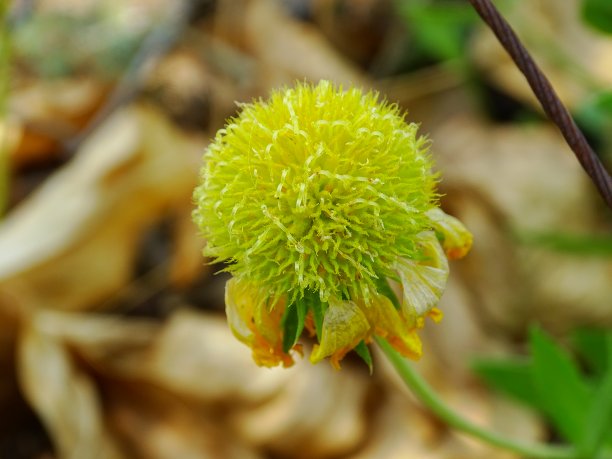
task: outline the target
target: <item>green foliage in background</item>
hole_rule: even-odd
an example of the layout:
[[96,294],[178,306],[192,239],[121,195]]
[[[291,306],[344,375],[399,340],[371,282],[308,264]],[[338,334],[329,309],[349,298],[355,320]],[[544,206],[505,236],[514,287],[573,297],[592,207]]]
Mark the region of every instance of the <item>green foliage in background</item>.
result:
[[576,114],[576,119],[587,133],[592,136],[594,140],[600,144],[601,148],[599,149],[603,154],[612,155],[612,89],[598,92],[587,99],[581,106]]
[[533,232],[523,231],[515,234],[515,239],[520,243],[528,246],[542,248],[555,252],[583,257],[612,257],[612,235],[605,234],[599,235],[595,235],[569,234],[556,231],[544,232]]
[[612,447],[612,330],[582,330],[575,333],[572,345],[575,351],[572,355],[538,327],[532,327],[530,334],[531,357],[502,360],[480,361],[475,366],[476,372],[491,386],[532,407],[546,416],[559,435],[575,446],[583,459],[596,459],[601,450]]
[[16,59],[40,77],[49,78],[57,78],[77,73],[92,73],[98,76],[113,77],[122,73],[142,42],[146,30],[135,30],[121,23],[111,15],[106,15],[101,12],[83,16],[74,16],[58,13],[36,15],[16,27],[13,36]]
[[478,18],[468,2],[437,1],[425,0],[412,0],[408,1],[400,1],[396,3],[399,12],[405,20],[414,42],[415,51],[437,60],[447,60],[464,58],[470,29],[477,23]]
[[583,0],[582,5],[582,16],[585,22],[595,29],[601,32],[612,34],[612,1],[608,0]]

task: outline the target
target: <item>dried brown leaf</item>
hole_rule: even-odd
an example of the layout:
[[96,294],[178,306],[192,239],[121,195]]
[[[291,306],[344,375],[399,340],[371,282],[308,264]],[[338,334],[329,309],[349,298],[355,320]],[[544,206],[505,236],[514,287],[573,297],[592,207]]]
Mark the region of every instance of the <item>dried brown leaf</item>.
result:
[[508,333],[520,333],[531,319],[536,319],[556,329],[566,330],[587,323],[612,323],[612,314],[610,310],[612,263],[609,258],[566,253],[531,244],[521,244],[515,235],[549,233],[589,236],[606,230],[587,178],[558,133],[548,126],[494,126],[476,118],[459,117],[444,124],[432,133],[438,158],[438,167],[443,173],[442,191],[449,193],[445,203],[453,214],[459,216],[474,233],[475,244],[469,256],[454,265],[454,269],[462,277],[475,299],[476,314],[485,326],[500,326]]
[[353,451],[361,443],[366,432],[365,403],[370,383],[366,374],[357,372],[345,367],[340,373],[327,364],[311,365],[306,359],[299,362],[291,372],[292,377],[274,399],[258,408],[241,412],[235,418],[235,427],[240,434],[250,442],[268,448],[285,455],[296,458],[331,457]]
[[142,319],[127,319],[121,316],[103,315],[88,313],[41,310],[36,313],[36,321],[38,329],[47,336],[62,342],[84,358],[91,364],[96,366],[97,371],[109,375],[126,375],[139,374],[144,366],[144,359],[160,329],[160,325],[152,320]]
[[291,19],[282,10],[278,2],[271,0],[250,1],[244,17],[246,34],[246,41],[265,73],[267,88],[285,84],[292,84],[297,79],[305,79],[315,81],[325,78],[344,85],[353,84],[366,87],[370,86],[365,75],[334,49],[317,28]]
[[136,385],[114,385],[107,388],[107,408],[109,419],[117,436],[129,450],[132,458],[153,459],[173,459],[177,458],[196,459],[262,459],[261,455],[226,428],[222,414],[192,401],[187,402],[141,382]]
[[214,315],[185,310],[174,314],[154,343],[148,366],[148,378],[178,393],[202,400],[215,402],[224,401],[242,404],[260,403],[272,397],[292,379],[292,372],[278,368],[267,370],[257,367],[252,360],[249,349],[234,338],[231,334],[224,318]]
[[197,165],[201,144],[192,142],[174,129],[161,114],[147,107],[130,107],[114,115],[85,143],[75,159],[56,173],[0,224],[0,289],[8,292],[27,308],[82,309],[108,297],[129,280],[138,240],[143,230],[177,205],[186,208],[191,198],[191,192],[197,177]]
[[99,107],[109,92],[109,84],[90,78],[77,78],[52,81],[33,81],[12,91],[9,101],[9,110],[16,121],[22,134],[16,148],[12,151],[11,162],[13,167],[18,168],[55,157],[61,152],[62,143],[84,126]]
[[23,392],[33,409],[40,417],[52,438],[61,459],[119,459],[123,456],[108,433],[104,424],[103,414],[94,384],[75,364],[63,343],[40,328],[38,318],[34,317],[31,322],[24,326],[19,338],[18,349],[18,362],[20,382]]

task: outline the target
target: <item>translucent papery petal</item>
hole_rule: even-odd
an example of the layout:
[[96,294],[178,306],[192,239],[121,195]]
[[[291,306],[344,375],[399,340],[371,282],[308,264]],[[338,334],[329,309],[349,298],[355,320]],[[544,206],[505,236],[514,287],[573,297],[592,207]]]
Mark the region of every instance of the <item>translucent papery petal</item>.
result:
[[293,365],[293,358],[282,350],[282,332],[281,321],[285,306],[283,300],[272,307],[267,306],[266,302],[261,301],[258,290],[248,283],[232,278],[227,282],[225,295],[226,311],[229,326],[235,336],[241,341],[251,347],[254,360],[258,365],[270,367],[282,364],[286,367]]
[[409,358],[416,359],[420,358],[422,351],[422,347],[421,342],[414,328],[410,328],[405,320],[387,297],[383,295],[375,294],[370,304],[359,304],[368,321],[374,329],[375,334],[384,338],[399,352],[404,356]]
[[447,259],[434,233],[429,231],[421,233],[418,237],[424,259],[416,261],[403,259],[398,262],[395,268],[401,281],[402,291],[402,311],[410,326],[419,326],[422,318],[426,315],[437,305],[445,287],[449,271]]
[[327,357],[331,357],[330,361],[334,367],[339,368],[339,361],[363,339],[367,337],[370,327],[367,318],[359,307],[353,301],[343,301],[333,298],[331,298],[323,321],[322,332],[320,345],[315,345],[310,357],[311,363],[316,363]]
[[463,224],[460,220],[443,212],[441,209],[436,207],[429,210],[425,213],[429,218],[435,231],[442,240],[442,246],[449,260],[459,259],[465,256],[469,251],[472,245],[472,235]]
[[254,314],[255,300],[249,293],[245,285],[240,283],[234,277],[226,283],[225,290],[225,296],[226,314],[229,326],[233,334],[242,342],[250,346],[252,345],[254,338],[254,334],[249,325],[250,321]]
[[282,344],[282,328],[281,323],[285,308],[285,299],[281,299],[274,304],[270,304],[263,302],[258,303],[255,308],[254,315],[254,324],[257,331],[265,340],[276,346]]

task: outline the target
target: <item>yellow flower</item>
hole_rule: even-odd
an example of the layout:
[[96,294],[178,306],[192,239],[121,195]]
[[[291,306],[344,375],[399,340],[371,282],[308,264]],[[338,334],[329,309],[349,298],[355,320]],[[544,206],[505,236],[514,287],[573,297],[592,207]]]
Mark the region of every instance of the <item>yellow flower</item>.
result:
[[[229,324],[237,338],[252,348],[256,363],[267,366],[293,363],[292,350],[302,351],[297,342],[304,328],[314,331],[318,340],[309,359],[315,363],[327,357],[336,368],[345,354],[354,349],[369,363],[370,357],[366,345],[375,334],[386,338],[401,354],[414,359],[422,354],[417,332],[427,316],[439,321],[441,314],[436,307],[446,284],[449,259],[465,256],[471,245],[471,236],[459,221],[437,208],[436,175],[432,173],[427,139],[417,134],[417,124],[406,123],[397,106],[379,101],[377,94],[352,88],[345,91],[324,80],[315,86],[303,84],[273,93],[269,100],[243,105],[241,113],[220,131],[206,152],[201,183],[196,189],[194,218],[207,242],[205,254],[225,263],[234,277],[226,286],[226,305]],[[394,296],[389,280],[400,285],[399,302]]]

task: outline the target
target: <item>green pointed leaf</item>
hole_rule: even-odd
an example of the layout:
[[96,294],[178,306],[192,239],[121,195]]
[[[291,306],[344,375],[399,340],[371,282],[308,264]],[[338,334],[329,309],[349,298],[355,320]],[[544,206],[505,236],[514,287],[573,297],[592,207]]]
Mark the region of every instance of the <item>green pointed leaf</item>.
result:
[[430,55],[436,58],[445,60],[461,57],[464,53],[464,46],[467,41],[469,27],[474,24],[477,18],[470,6],[453,2],[448,2],[441,4],[432,4],[432,2],[421,0],[411,0],[398,3],[399,10],[406,20],[417,41],[417,46],[421,47]]
[[306,310],[312,310],[315,327],[316,334],[319,342],[321,338],[324,315],[327,308],[327,304],[322,302],[318,294],[314,292],[305,291],[303,300],[306,306]]
[[582,5],[582,18],[592,27],[601,32],[612,34],[612,2],[609,0],[583,0]]
[[600,135],[605,133],[612,125],[612,90],[607,89],[595,93],[584,100],[577,109],[576,116],[577,120],[588,130]]
[[584,457],[595,457],[601,446],[605,443],[612,444],[612,332],[608,332],[604,337],[604,341],[602,345],[606,355],[605,369],[605,373],[599,384],[595,391],[595,395],[588,413],[584,435],[581,449],[584,453]]
[[286,308],[282,319],[283,331],[283,351],[287,353],[294,346],[301,335],[302,331],[303,331],[307,309],[303,299],[300,299],[291,304]]
[[369,348],[366,343],[362,339],[357,346],[353,349],[361,359],[365,362],[369,369],[370,375],[374,374],[373,373],[373,363],[371,354]]
[[480,376],[487,384],[505,394],[525,404],[541,411],[543,407],[540,399],[538,396],[531,372],[532,370],[532,365],[530,361],[526,359],[513,358],[515,359],[495,360],[480,360],[474,363],[473,367],[476,374]]
[[612,332],[603,330],[583,329],[575,332],[573,336],[573,342],[578,353],[581,359],[583,359],[587,367],[593,374],[597,378],[602,377],[611,366],[610,361],[612,358],[612,350],[610,350],[607,343],[612,335]]
[[588,411],[592,401],[592,395],[588,385],[567,353],[561,348],[543,331],[537,327],[532,327],[530,337],[533,358],[532,375],[537,394],[544,410],[560,434],[569,441],[577,445],[582,444],[587,419]]

